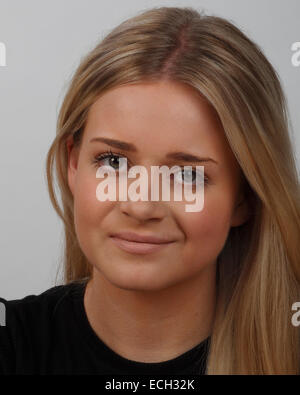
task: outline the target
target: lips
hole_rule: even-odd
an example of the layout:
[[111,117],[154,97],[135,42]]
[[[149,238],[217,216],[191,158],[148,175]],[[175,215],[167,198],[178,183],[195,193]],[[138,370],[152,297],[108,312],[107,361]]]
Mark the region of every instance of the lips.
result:
[[122,250],[132,254],[145,254],[154,253],[159,251],[163,249],[172,244],[176,240],[171,240],[166,238],[154,236],[155,235],[146,235],[136,234],[132,232],[120,232],[114,234],[110,236],[112,242]]
[[131,232],[125,231],[127,232],[120,232],[112,234],[111,237],[115,237],[121,239],[134,242],[156,244],[166,244],[175,241],[174,239],[167,238],[163,237],[159,237],[155,235],[144,235],[138,234]]

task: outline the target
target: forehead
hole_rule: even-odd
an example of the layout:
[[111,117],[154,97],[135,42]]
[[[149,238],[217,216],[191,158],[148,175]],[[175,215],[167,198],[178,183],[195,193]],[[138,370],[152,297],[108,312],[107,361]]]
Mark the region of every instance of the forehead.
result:
[[158,154],[174,150],[188,150],[201,155],[210,155],[219,159],[235,161],[233,155],[227,142],[221,122],[215,110],[201,95],[197,90],[181,82],[167,81],[151,82],[119,86],[112,89],[102,95],[91,107],[88,116],[84,136],[85,141],[98,137],[103,136],[133,143],[137,146],[138,150],[146,154],[154,151]]

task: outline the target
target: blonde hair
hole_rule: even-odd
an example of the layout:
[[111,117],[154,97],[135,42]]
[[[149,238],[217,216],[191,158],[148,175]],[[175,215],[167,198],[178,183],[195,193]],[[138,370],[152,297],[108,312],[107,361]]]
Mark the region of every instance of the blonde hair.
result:
[[[67,182],[68,155],[65,141],[73,134],[76,144],[80,144],[89,109],[96,100],[108,90],[116,86],[147,81],[173,80],[183,82],[195,88],[212,104],[221,120],[227,140],[242,170],[251,211],[250,219],[241,226],[231,228],[224,247],[218,258],[217,285],[217,307],[207,363],[207,374],[300,374],[300,348],[299,329],[291,324],[292,303],[300,300],[300,251],[299,247],[300,223],[300,189],[295,157],[289,135],[288,126],[289,117],[285,98],[277,74],[258,46],[249,39],[232,23],[220,17],[204,15],[192,8],[161,7],[147,10],[123,22],[108,34],[81,62],[73,77],[61,107],[57,123],[57,133],[47,156],[47,175],[50,198],[55,209],[64,223],[65,238],[64,255],[64,283],[88,280],[91,276],[91,266],[79,246],[74,228],[73,197]],[[59,206],[54,189],[54,163],[63,207]]]

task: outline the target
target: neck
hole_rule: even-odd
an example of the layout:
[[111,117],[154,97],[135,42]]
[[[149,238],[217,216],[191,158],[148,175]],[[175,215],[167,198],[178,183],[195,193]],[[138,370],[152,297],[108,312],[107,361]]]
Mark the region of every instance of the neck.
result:
[[128,359],[144,362],[160,362],[177,357],[195,346],[210,336],[214,319],[216,296],[215,284],[216,264],[211,264],[200,272],[198,276],[158,291],[137,291],[118,288],[110,282],[98,271],[94,270],[93,276],[87,285],[84,300],[85,309],[90,325],[103,342],[118,354]]

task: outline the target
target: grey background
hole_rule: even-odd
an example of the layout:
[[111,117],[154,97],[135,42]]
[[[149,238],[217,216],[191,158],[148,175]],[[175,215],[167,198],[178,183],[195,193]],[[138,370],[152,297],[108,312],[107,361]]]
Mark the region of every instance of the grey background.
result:
[[292,65],[291,43],[300,42],[300,0],[294,0],[201,0],[187,1],[121,0],[100,1],[96,0],[0,0],[0,41],[6,45],[7,57],[7,67],[0,67],[0,192],[0,296],[9,299],[16,299],[31,294],[38,294],[55,285],[55,276],[62,255],[63,227],[50,202],[46,188],[45,166],[46,154],[55,135],[55,124],[60,105],[66,89],[66,85],[82,57],[109,31],[121,22],[142,10],[157,6],[191,6],[212,15],[222,16],[232,21],[260,46],[279,74],[287,97],[291,119],[291,133],[297,157],[298,170],[300,166],[300,121],[299,108],[300,86],[300,68]]

